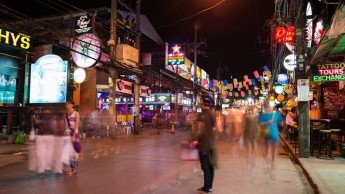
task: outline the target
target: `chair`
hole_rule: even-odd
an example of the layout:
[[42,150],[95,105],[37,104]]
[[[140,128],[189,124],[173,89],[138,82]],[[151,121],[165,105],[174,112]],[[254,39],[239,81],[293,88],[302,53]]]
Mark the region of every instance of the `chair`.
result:
[[330,129],[333,135],[334,134],[335,134],[337,138],[335,141],[336,147],[338,147],[339,151],[339,154],[341,157],[342,153],[342,133],[341,129]]
[[[319,131],[318,151],[318,156],[316,157],[323,159],[333,159],[332,154],[332,148],[331,135],[332,131],[330,130],[326,130],[324,129]],[[326,154],[322,155],[322,151],[325,151]]]

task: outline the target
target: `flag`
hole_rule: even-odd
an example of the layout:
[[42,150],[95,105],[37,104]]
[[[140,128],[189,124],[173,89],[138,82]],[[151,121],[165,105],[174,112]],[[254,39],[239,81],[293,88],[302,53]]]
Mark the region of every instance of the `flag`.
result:
[[233,89],[233,84],[231,84],[233,83],[229,84],[229,88],[231,92]]
[[217,80],[213,80],[213,84],[215,88],[216,86],[217,88],[218,82]]
[[238,81],[236,77],[234,80],[233,78],[233,82],[236,87],[238,85]]
[[250,78],[248,81],[249,86],[250,85],[252,85],[252,82]]
[[214,87],[213,82],[211,79],[209,82],[209,87],[212,89]]
[[241,91],[241,96],[244,97],[245,97],[245,92],[243,91]]
[[257,78],[259,77],[259,73],[256,71],[254,71],[254,75],[256,79]]
[[243,87],[242,82],[237,83],[239,84],[239,88],[242,88]]

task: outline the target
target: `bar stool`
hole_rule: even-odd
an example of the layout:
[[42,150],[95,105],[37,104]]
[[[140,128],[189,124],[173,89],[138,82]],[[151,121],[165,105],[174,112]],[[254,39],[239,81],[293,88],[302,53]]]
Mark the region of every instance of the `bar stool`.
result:
[[312,127],[310,130],[310,152],[311,156],[313,156],[316,149],[317,153],[318,153],[319,137],[319,130],[320,130],[322,129],[314,128]]
[[[329,159],[333,159],[332,155],[332,151],[331,146],[332,148],[331,135],[332,131],[330,130],[320,130],[319,133],[318,154],[317,158]],[[322,157],[321,154],[323,149],[324,150],[326,151],[326,157]]]
[[337,146],[339,149],[339,154],[341,157],[342,153],[342,138],[341,129],[330,129],[332,133],[336,135],[337,137],[336,141],[335,142]]

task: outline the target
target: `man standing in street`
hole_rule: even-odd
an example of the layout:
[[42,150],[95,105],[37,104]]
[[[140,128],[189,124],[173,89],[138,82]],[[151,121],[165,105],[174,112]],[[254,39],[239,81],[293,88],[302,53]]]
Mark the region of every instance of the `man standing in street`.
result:
[[215,142],[214,138],[213,129],[215,125],[215,121],[216,121],[214,112],[210,108],[213,101],[209,96],[203,96],[202,99],[203,103],[202,112],[198,115],[197,122],[197,128],[196,132],[195,137],[198,143],[199,156],[201,167],[204,173],[204,186],[196,190],[203,192],[204,193],[211,193],[212,189],[213,182],[214,176],[214,169],[216,166],[215,149]]

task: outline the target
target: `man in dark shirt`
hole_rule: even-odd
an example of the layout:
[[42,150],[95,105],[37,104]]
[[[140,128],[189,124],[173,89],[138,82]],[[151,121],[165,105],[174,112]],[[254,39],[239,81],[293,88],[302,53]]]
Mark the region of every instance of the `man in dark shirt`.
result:
[[214,112],[210,110],[213,100],[208,96],[203,96],[203,103],[202,112],[198,115],[197,122],[197,129],[195,137],[198,143],[199,156],[201,167],[204,173],[204,186],[198,189],[200,191],[204,193],[211,193],[214,176],[214,169],[216,165],[215,159],[215,155],[214,144],[215,143],[214,138],[213,129],[215,125],[215,116]]

